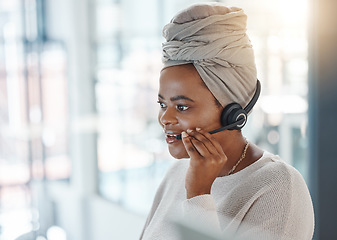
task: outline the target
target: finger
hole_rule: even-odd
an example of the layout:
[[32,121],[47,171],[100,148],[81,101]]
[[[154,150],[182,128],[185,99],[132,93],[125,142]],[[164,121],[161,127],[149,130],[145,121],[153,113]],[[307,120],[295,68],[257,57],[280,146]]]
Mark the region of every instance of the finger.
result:
[[201,155],[199,153],[195,147],[192,143],[191,141],[192,137],[189,136],[186,132],[182,132],[182,140],[184,145],[187,152],[191,159],[192,158],[200,158]]
[[208,132],[202,129],[198,128],[197,127],[196,131],[203,135],[206,138],[210,141],[215,148],[219,154],[224,155],[225,155],[225,154],[222,147],[216,138]]
[[[207,158],[211,156],[212,154],[209,149],[205,146],[203,142],[193,137],[191,137],[191,142],[195,148],[199,153],[201,157]],[[217,153],[216,151],[216,155],[220,155]]]
[[[219,153],[217,149],[214,145],[210,139],[209,139],[204,135],[198,131],[195,131],[189,130],[189,135],[195,139],[196,140],[191,142],[193,143],[196,141],[197,146],[199,147],[198,150],[203,150],[203,151],[202,155],[205,156],[205,154],[210,155],[208,154],[218,155]],[[206,152],[207,150],[207,154]]]

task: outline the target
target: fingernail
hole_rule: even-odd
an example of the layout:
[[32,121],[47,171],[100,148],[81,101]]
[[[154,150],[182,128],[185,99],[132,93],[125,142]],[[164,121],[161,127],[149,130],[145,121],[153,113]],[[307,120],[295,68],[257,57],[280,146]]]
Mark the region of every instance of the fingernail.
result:
[[181,135],[183,136],[181,137],[187,137],[189,135],[187,133],[183,131]]
[[188,128],[187,133],[191,133],[192,131],[193,130],[189,129]]
[[197,131],[200,131],[202,129],[200,128],[196,128]]

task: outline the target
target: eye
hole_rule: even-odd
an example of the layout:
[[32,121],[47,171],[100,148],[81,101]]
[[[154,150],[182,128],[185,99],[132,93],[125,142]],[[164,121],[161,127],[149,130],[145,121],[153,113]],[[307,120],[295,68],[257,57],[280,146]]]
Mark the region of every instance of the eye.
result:
[[176,108],[180,111],[185,111],[189,109],[190,107],[182,105],[177,105],[177,107]]
[[166,108],[166,106],[163,102],[159,101],[157,101],[160,106],[160,108]]

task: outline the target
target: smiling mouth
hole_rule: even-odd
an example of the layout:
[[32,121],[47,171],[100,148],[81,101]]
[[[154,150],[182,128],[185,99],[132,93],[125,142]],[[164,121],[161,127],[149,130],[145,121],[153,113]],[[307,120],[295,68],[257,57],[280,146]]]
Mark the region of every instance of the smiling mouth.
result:
[[168,144],[172,144],[177,142],[180,140],[176,137],[180,134],[166,134],[166,141]]
[[172,138],[177,138],[178,134],[167,134],[167,137]]

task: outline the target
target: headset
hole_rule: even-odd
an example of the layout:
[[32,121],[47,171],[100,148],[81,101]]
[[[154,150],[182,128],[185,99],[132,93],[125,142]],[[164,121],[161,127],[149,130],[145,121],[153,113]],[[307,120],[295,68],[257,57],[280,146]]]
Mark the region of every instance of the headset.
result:
[[[225,130],[238,130],[242,129],[245,125],[247,121],[247,117],[249,112],[251,111],[258,99],[261,91],[261,85],[259,80],[257,80],[256,89],[254,95],[250,101],[244,109],[240,104],[236,103],[235,102],[228,105],[224,108],[221,114],[221,118],[220,120],[223,127],[209,132],[210,134],[214,134]],[[182,139],[181,134],[176,136],[177,139],[180,140]]]

